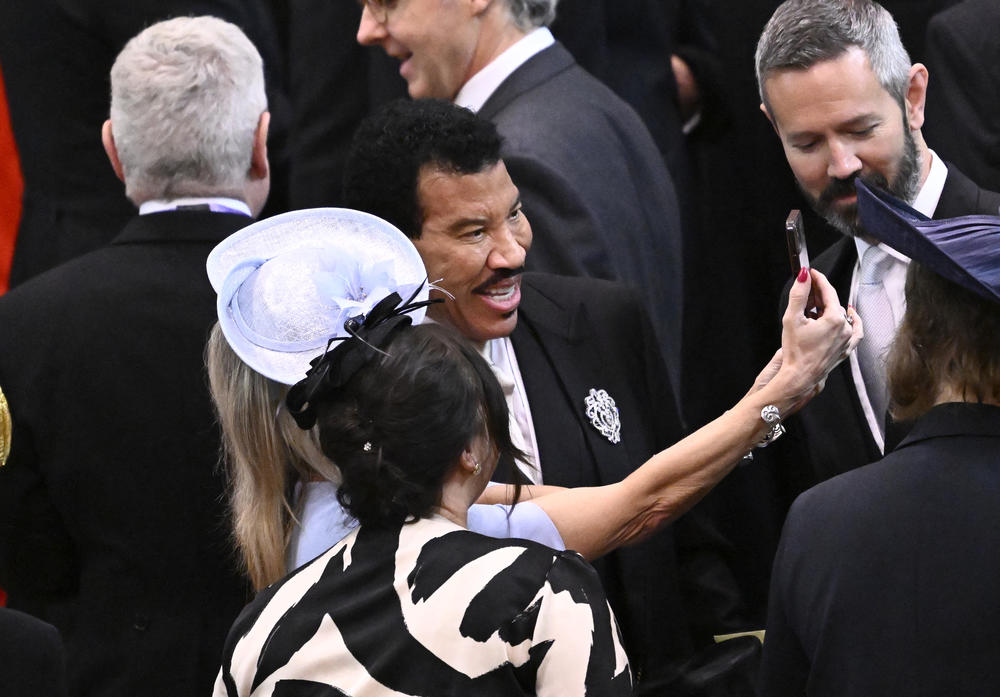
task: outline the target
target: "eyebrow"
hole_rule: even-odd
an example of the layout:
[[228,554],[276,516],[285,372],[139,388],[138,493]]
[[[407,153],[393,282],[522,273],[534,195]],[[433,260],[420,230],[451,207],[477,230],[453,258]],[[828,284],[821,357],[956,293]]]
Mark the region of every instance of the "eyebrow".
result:
[[[477,216],[474,215],[461,218],[448,225],[446,228],[450,233],[459,233],[470,227],[488,227],[490,220],[488,216]],[[519,193],[513,203],[507,208],[508,214],[524,204]]]
[[[882,117],[874,113],[866,113],[854,117],[846,121],[836,124],[835,130],[840,130],[845,129],[849,130],[864,126],[870,125],[874,122],[880,122]],[[789,140],[800,138],[815,136],[819,132],[806,129],[805,130],[787,134]]]
[[486,227],[489,221],[487,217],[483,216],[468,216],[456,220],[448,225],[446,229],[451,233],[459,233],[471,227]]

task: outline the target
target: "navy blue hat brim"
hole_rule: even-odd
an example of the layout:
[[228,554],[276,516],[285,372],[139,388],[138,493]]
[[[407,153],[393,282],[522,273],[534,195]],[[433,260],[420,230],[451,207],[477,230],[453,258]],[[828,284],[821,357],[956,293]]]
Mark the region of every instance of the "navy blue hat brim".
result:
[[877,239],[943,277],[989,300],[1000,303],[1000,216],[973,215],[937,220],[931,220],[905,203],[883,191],[870,187],[859,179],[855,181],[858,199],[858,216],[865,234]]

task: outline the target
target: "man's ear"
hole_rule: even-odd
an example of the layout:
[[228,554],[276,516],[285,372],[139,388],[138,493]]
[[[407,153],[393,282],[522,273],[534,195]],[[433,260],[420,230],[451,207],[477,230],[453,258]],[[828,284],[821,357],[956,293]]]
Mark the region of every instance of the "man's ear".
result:
[[124,183],[125,179],[122,165],[118,153],[113,134],[111,120],[109,119],[103,123],[101,135],[104,148],[114,172],[119,179]]
[[251,177],[257,179],[263,179],[267,177],[269,173],[269,166],[267,154],[267,137],[269,125],[270,115],[268,111],[264,111],[260,116],[254,137],[250,171]]
[[920,130],[924,122],[924,111],[926,100],[926,95],[929,77],[926,67],[919,62],[911,66],[905,99],[908,120],[911,130]]
[[472,16],[478,16],[482,14],[493,4],[493,0],[469,0],[469,6]]
[[770,113],[766,105],[762,102],[759,106],[760,110],[768,120],[776,134],[780,137],[780,132],[779,132],[774,119]]

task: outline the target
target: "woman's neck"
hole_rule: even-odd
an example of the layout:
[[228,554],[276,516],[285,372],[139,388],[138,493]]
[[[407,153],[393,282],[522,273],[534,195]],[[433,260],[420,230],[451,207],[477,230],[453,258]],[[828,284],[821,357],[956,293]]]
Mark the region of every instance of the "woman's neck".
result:
[[464,528],[468,527],[467,522],[468,506],[456,508],[447,506],[443,503],[433,509],[433,513],[446,519]]
[[1000,401],[989,399],[980,400],[970,395],[965,391],[953,385],[944,385],[939,390],[934,402],[935,406],[940,404],[957,402],[980,403],[996,406],[1000,406]]

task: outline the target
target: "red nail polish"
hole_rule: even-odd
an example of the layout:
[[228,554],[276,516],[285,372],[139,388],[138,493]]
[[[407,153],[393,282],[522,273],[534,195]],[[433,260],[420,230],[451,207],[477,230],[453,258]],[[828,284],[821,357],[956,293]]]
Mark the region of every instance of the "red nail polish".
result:
[[808,277],[809,273],[808,267],[802,267],[797,277],[797,282],[802,283],[806,281]]

